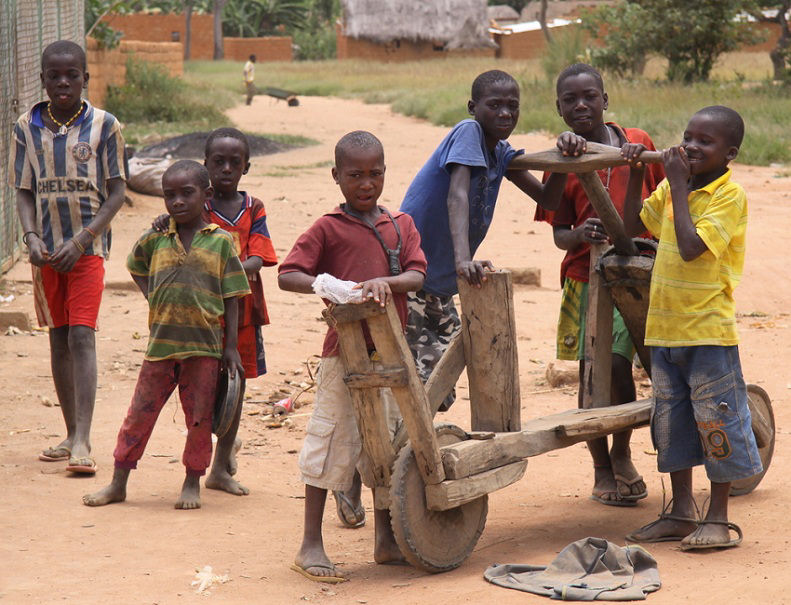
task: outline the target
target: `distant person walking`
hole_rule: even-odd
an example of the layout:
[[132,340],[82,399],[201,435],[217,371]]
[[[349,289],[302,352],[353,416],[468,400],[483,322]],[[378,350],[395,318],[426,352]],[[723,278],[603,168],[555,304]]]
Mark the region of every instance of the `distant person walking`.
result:
[[245,84],[247,95],[245,104],[250,105],[255,94],[254,75],[256,58],[256,54],[251,54],[248,61],[245,63],[243,71],[243,79]]

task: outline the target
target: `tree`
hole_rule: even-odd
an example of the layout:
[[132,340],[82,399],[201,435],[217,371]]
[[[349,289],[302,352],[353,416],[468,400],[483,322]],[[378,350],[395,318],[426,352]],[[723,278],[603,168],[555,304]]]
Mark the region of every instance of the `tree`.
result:
[[599,67],[621,77],[642,75],[650,49],[648,30],[652,26],[645,20],[644,9],[634,2],[625,2],[620,4],[602,6],[584,15],[582,21],[582,27],[595,39],[603,40],[603,46],[591,49],[592,61]]
[[[789,28],[789,12],[791,8],[791,0],[784,0],[780,1],[767,1],[759,2],[759,6],[749,12],[759,22],[779,24],[781,33],[774,48],[769,52],[773,67],[773,76],[775,80],[788,80],[791,76],[787,67],[791,62],[791,32]],[[758,9],[764,9],[777,12],[772,16],[766,16],[763,11]]]
[[744,44],[754,43],[760,37],[753,31],[744,27],[737,17],[753,5],[754,0],[718,0],[714,2],[690,2],[686,0],[622,0],[609,12],[595,11],[587,16],[589,31],[604,41],[605,49],[610,48],[613,55],[618,54],[616,63],[625,64],[634,59],[633,52],[655,53],[669,60],[666,75],[669,80],[688,82],[708,80],[711,70],[719,56]]
[[223,18],[222,14],[225,6],[228,2],[228,0],[213,0],[213,27],[214,47],[213,60],[220,60],[224,58],[223,39]]

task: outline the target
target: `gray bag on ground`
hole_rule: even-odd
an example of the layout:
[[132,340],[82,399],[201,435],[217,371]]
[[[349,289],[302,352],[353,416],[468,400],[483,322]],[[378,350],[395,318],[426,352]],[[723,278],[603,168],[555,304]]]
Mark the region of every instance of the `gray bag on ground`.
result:
[[129,159],[129,171],[127,184],[129,188],[136,192],[159,197],[163,196],[162,183],[162,177],[167,168],[177,160],[169,158],[166,159],[133,157]]
[[513,564],[501,565],[495,564],[486,569],[483,578],[494,584],[560,600],[573,601],[607,600],[612,601],[644,600],[647,594],[658,590],[661,584],[656,560],[640,546],[620,547],[602,538],[589,537],[567,545],[547,567],[540,566]]

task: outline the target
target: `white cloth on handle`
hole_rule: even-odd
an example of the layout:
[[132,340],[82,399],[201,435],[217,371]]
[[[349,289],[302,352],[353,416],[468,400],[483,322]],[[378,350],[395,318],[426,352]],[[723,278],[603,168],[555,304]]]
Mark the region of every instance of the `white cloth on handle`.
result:
[[323,273],[318,275],[312,284],[313,291],[323,298],[337,304],[356,303],[362,302],[362,289],[354,289],[358,282],[345,280],[341,280],[327,273]]

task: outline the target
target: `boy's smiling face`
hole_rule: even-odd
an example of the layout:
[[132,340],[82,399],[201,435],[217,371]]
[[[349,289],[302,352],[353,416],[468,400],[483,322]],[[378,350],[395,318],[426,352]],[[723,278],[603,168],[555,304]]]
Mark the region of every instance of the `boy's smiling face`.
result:
[[695,175],[713,175],[724,172],[726,167],[738,154],[738,148],[730,143],[727,134],[726,129],[718,117],[707,113],[696,113],[690,120],[684,133],[681,145],[685,151],[689,162],[690,174]]
[[207,198],[211,198],[213,188],[202,189],[196,175],[187,170],[179,170],[172,173],[163,175],[162,183],[165,203],[168,214],[180,225],[189,225],[201,220],[204,205]]
[[40,76],[42,84],[54,108],[62,112],[67,112],[81,104],[81,93],[87,84],[89,76],[83,69],[80,59],[70,53],[60,53],[46,56]]
[[507,139],[513,131],[518,121],[520,110],[520,95],[518,86],[513,81],[495,81],[484,90],[479,99],[468,101],[468,111],[481,126],[483,130],[486,143],[488,149],[494,149],[498,141]]
[[385,169],[384,158],[381,150],[373,147],[365,148],[359,148],[351,147],[343,151],[342,160],[338,166],[333,167],[332,174],[335,181],[339,186],[346,202],[352,209],[361,214],[369,213],[377,208],[377,202],[383,189]]
[[228,137],[220,137],[212,141],[205,159],[204,164],[208,170],[211,183],[214,190],[219,193],[235,193],[242,175],[247,174],[250,164],[246,155],[245,145],[239,139]]
[[587,72],[566,77],[559,85],[556,106],[559,114],[565,122],[576,134],[584,136],[591,133],[603,123],[603,113],[608,107],[608,98],[595,77]]

